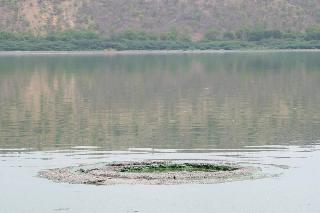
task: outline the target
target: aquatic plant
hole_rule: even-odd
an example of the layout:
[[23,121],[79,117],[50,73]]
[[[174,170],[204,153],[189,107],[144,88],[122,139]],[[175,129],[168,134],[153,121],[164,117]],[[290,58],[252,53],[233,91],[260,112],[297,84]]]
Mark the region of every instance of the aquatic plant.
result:
[[120,168],[120,172],[139,173],[151,173],[172,172],[210,172],[229,171],[233,171],[239,169],[237,168],[232,166],[222,165],[202,164],[186,163],[180,164],[158,163],[153,163],[151,164],[147,164],[131,165]]

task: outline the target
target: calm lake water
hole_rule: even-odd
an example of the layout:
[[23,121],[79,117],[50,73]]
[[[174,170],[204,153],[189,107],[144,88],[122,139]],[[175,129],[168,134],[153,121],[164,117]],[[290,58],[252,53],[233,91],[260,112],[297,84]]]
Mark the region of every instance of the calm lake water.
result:
[[[320,209],[319,196],[320,190],[318,165],[320,161],[320,52],[235,52],[233,53],[130,55],[107,56],[99,55],[0,56],[0,212],[38,213],[55,212],[204,212],[263,212],[318,213]],[[277,175],[265,179],[210,185],[148,186],[85,186],[54,183],[35,177],[40,170],[88,163],[143,159],[211,159],[258,166],[267,173]]]
[[98,146],[108,150],[120,150],[134,147],[177,148],[181,149],[200,148],[241,148],[246,146],[290,144],[299,145],[310,144],[320,137],[320,53],[231,53],[227,54],[116,56],[112,57],[98,56],[46,56],[0,57],[0,147],[30,148],[38,150],[63,148],[82,145],[89,146]]

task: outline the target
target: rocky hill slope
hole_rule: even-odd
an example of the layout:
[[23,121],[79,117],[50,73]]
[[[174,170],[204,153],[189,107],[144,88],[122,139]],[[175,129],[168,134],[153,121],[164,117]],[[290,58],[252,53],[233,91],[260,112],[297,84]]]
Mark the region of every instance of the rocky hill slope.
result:
[[320,21],[320,0],[0,0],[0,29],[8,31],[29,31],[36,34],[44,34],[51,31],[70,29],[87,29],[96,30],[107,35],[131,29],[159,33],[167,32],[173,29],[191,36],[195,40],[202,37],[208,30],[213,29],[220,31],[234,31],[243,28],[257,28],[302,31],[309,27],[317,25]]

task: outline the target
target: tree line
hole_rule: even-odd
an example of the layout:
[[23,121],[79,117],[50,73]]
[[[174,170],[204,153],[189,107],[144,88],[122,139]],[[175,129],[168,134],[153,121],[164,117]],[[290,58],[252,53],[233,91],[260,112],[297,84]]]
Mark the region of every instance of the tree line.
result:
[[61,50],[65,51],[80,50],[104,50],[108,49],[123,50],[179,50],[198,49],[202,50],[211,49],[262,49],[266,48],[273,49],[316,49],[320,48],[320,27],[314,27],[302,32],[285,31],[275,30],[251,29],[242,29],[232,32],[222,32],[212,29],[208,30],[200,41],[192,41],[191,36],[185,33],[181,33],[174,29],[162,34],[157,34],[143,31],[129,30],[106,37],[101,35],[96,32],[84,30],[72,30],[60,32],[53,32],[46,35],[34,35],[30,33],[22,32],[12,32],[0,31],[0,51],[20,50],[31,51],[38,51]]

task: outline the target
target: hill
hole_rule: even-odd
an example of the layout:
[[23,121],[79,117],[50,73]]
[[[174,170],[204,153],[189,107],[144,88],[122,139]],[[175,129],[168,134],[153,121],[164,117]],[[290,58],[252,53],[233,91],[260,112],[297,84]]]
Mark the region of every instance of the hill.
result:
[[0,28],[4,31],[10,31],[31,32],[38,35],[43,35],[49,32],[62,31],[69,29],[93,30],[107,36],[131,29],[159,34],[168,32],[173,30],[189,35],[194,40],[200,40],[208,31],[213,29],[222,32],[228,32],[246,28],[256,28],[285,31],[289,30],[297,32],[302,31],[310,27],[315,26],[320,22],[320,1],[316,0],[0,0]]

